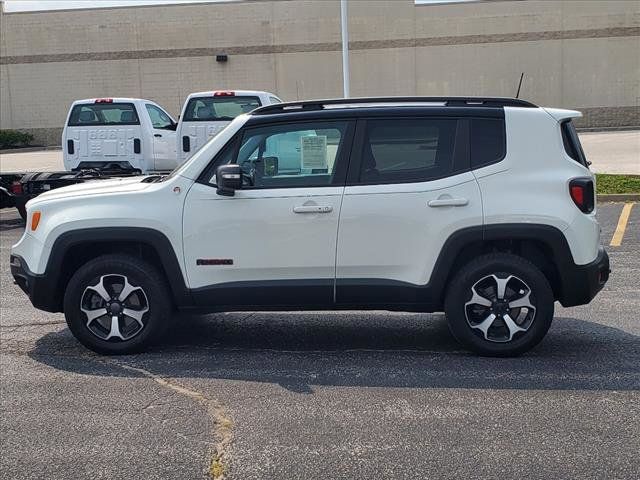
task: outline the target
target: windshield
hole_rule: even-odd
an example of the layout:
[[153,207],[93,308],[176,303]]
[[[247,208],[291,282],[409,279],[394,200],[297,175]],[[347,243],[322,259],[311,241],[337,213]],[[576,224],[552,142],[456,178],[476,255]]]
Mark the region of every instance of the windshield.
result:
[[209,97],[196,97],[189,100],[185,112],[183,121],[231,121],[240,114],[247,113],[257,108],[261,105],[258,97],[250,96],[213,96]]

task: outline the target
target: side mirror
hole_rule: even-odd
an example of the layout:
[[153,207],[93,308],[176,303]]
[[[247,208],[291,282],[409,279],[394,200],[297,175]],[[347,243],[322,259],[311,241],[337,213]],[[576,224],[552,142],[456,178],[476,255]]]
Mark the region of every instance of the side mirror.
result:
[[240,189],[242,184],[242,171],[240,165],[232,164],[222,165],[217,168],[216,172],[217,194],[227,196],[232,196],[235,194],[235,190]]

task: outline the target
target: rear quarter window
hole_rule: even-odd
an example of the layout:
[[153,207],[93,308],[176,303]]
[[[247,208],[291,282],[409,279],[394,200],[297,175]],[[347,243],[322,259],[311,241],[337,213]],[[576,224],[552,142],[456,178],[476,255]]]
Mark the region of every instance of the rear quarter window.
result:
[[74,106],[70,114],[68,126],[97,126],[120,125],[140,125],[139,119],[133,103],[96,103],[94,104],[79,104]]
[[470,124],[470,147],[471,167],[474,169],[489,165],[501,161],[506,156],[506,141],[505,124],[504,119],[496,118],[472,118]]
[[561,122],[561,131],[564,148],[567,155],[577,162],[586,167],[588,167],[588,163],[587,161],[574,125],[571,120]]

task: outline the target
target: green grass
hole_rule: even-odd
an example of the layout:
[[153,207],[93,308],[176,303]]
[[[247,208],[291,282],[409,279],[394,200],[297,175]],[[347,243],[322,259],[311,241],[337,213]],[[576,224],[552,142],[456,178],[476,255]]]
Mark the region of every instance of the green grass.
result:
[[596,174],[597,194],[617,194],[640,193],[640,176],[636,175],[625,175],[603,174]]

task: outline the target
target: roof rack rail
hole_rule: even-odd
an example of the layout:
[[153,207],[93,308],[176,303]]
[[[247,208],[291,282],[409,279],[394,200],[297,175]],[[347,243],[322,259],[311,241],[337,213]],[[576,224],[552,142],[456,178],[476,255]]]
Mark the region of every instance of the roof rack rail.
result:
[[252,111],[251,115],[260,115],[293,112],[322,110],[329,106],[368,104],[403,103],[419,104],[424,103],[438,103],[447,106],[468,107],[472,106],[489,107],[513,107],[538,108],[535,104],[520,99],[501,97],[428,97],[410,96],[406,97],[394,96],[392,97],[377,97],[343,98],[298,101],[273,104],[258,108]]

